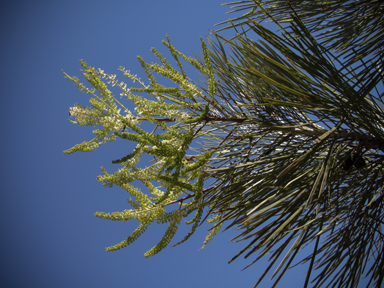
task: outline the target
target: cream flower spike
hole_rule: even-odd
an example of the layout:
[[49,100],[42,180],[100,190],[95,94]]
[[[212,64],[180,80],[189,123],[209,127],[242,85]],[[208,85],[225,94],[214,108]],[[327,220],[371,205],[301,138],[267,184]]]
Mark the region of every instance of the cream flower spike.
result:
[[88,116],[87,112],[83,109],[76,107],[70,107],[69,110],[69,115],[77,118],[84,118]]

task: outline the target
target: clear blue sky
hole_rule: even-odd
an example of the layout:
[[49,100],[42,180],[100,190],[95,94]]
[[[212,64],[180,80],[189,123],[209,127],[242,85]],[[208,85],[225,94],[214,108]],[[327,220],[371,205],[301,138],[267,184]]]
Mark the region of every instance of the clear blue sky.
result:
[[[68,108],[75,103],[86,104],[89,98],[77,90],[72,83],[64,79],[61,69],[72,75],[80,76],[78,60],[85,59],[90,65],[118,75],[117,67],[122,66],[146,78],[135,56],[140,55],[148,61],[155,61],[149,49],[156,46],[166,56],[166,51],[161,43],[167,33],[178,50],[190,55],[200,53],[200,36],[207,36],[215,23],[228,19],[228,8],[219,6],[225,0],[101,1],[2,1],[0,12],[1,34],[0,59],[2,146],[0,221],[1,225],[1,260],[0,287],[74,288],[81,287],[166,287],[170,288],[209,287],[252,287],[267,265],[264,260],[244,271],[240,271],[254,259],[237,260],[231,264],[226,264],[244,245],[227,243],[236,233],[231,231],[220,234],[202,251],[198,251],[204,240],[208,226],[202,226],[189,241],[175,248],[170,247],[154,257],[145,260],[143,254],[159,241],[166,227],[153,225],[139,241],[118,252],[105,252],[104,248],[124,240],[136,228],[136,223],[112,222],[96,218],[93,213],[97,211],[112,212],[128,209],[127,193],[119,188],[107,189],[95,180],[102,166],[110,170],[118,168],[110,164],[111,160],[124,156],[133,148],[126,143],[115,142],[99,148],[96,152],[65,155],[61,152],[93,136],[89,130],[69,123]],[[278,287],[300,287],[305,279],[305,267],[298,267],[288,274]],[[173,243],[183,238],[188,231],[183,227],[176,236]],[[272,283],[267,280],[259,287],[270,287]]]

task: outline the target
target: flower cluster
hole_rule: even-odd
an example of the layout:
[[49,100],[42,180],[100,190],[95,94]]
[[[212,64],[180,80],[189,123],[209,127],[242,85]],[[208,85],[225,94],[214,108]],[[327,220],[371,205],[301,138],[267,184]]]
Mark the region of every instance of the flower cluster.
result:
[[[180,56],[209,78],[209,96],[215,93],[215,79],[205,43],[202,41],[205,65],[177,51],[170,43],[168,37],[166,44],[180,69],[180,73],[158,52],[154,49],[152,51],[162,64],[148,64],[142,58],[138,58],[148,77],[151,85],[145,85],[142,80],[123,67],[118,68],[125,77],[140,84],[142,88],[130,88],[114,74],[107,74],[104,70],[91,67],[84,61],[79,61],[84,69],[83,74],[85,78],[94,88],[88,88],[75,77],[64,74],[67,79],[74,82],[80,91],[91,95],[89,107],[75,106],[70,108],[69,115],[75,118],[71,122],[79,125],[98,127],[92,132],[96,135],[95,139],[78,144],[63,153],[69,154],[78,151],[89,152],[101,145],[119,138],[136,142],[136,148],[125,156],[111,162],[122,165],[120,169],[110,174],[102,167],[102,174],[96,178],[106,187],[119,186],[130,194],[128,201],[132,209],[112,213],[96,212],[96,217],[116,221],[128,221],[136,218],[140,223],[136,230],[126,239],[117,245],[107,248],[108,251],[118,250],[132,243],[144,232],[151,223],[168,223],[168,228],[161,241],[144,255],[148,257],[154,255],[166,247],[174,236],[182,219],[196,210],[195,216],[186,224],[194,224],[182,243],[193,234],[201,219],[204,206],[201,200],[205,177],[203,172],[208,164],[212,155],[209,151],[187,158],[186,154],[196,134],[196,129],[200,130],[210,110],[209,97],[205,96],[203,91],[188,79],[179,58]],[[112,88],[120,90],[119,95],[135,104],[135,109],[129,110],[113,95]],[[174,82],[177,87],[166,87],[158,83],[153,73],[166,77]],[[138,165],[144,154],[152,155],[155,160],[149,166],[143,167]],[[143,120],[153,124],[154,130],[150,133],[138,126]],[[132,185],[136,180],[144,183],[149,193],[144,192]],[[180,208],[167,213],[164,207],[173,203],[180,203]],[[143,94],[151,96],[154,100],[147,99]],[[189,158],[197,159],[190,163]]]

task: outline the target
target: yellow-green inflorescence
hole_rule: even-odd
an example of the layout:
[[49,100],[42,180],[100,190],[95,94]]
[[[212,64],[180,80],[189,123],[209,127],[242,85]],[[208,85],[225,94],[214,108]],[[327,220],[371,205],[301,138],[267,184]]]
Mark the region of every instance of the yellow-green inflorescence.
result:
[[[85,78],[93,88],[88,88],[76,78],[64,73],[66,78],[74,83],[79,90],[91,96],[88,108],[77,104],[70,109],[71,122],[79,125],[98,127],[92,132],[97,136],[91,140],[78,144],[63,153],[70,154],[78,151],[87,152],[95,150],[102,144],[114,141],[119,138],[137,143],[136,147],[126,155],[111,162],[123,166],[111,175],[102,167],[102,174],[96,178],[106,187],[119,186],[128,192],[131,196],[128,200],[131,209],[112,213],[96,212],[94,216],[115,221],[127,221],[133,219],[139,220],[139,225],[130,236],[120,243],[107,248],[108,251],[118,250],[130,244],[143,234],[151,223],[156,222],[160,224],[167,223],[168,227],[165,234],[158,244],[144,254],[148,257],[154,255],[166,247],[174,236],[182,219],[195,211],[195,216],[186,224],[193,224],[189,234],[178,244],[183,242],[191,236],[201,220],[204,208],[202,197],[205,177],[204,171],[213,154],[209,151],[187,158],[186,154],[193,140],[199,135],[197,127],[203,125],[209,112],[209,102],[216,92],[216,82],[207,49],[203,39],[202,44],[204,64],[191,57],[186,56],[174,48],[168,39],[164,42],[179,67],[180,72],[171,65],[154,47],[152,51],[162,64],[148,64],[140,56],[138,58],[150,82],[147,86],[142,80],[123,67],[118,68],[125,77],[140,84],[142,88],[128,88],[124,82],[117,79],[115,75],[106,73],[102,70],[91,67],[84,61],[80,60]],[[208,98],[203,91],[189,80],[181,62],[180,57],[198,69],[208,80]],[[120,89],[120,96],[135,103],[134,111],[128,109],[113,95],[112,89]],[[154,72],[173,81],[177,87],[166,87],[156,82]],[[150,154],[155,160],[150,165],[139,169],[138,164],[143,154]],[[148,191],[147,194],[130,184],[136,180],[143,182]],[[144,121],[152,123],[154,128],[152,132],[148,132],[138,126]],[[166,212],[165,206],[172,205],[176,206],[174,210]],[[216,228],[207,237],[207,243],[214,232]]]

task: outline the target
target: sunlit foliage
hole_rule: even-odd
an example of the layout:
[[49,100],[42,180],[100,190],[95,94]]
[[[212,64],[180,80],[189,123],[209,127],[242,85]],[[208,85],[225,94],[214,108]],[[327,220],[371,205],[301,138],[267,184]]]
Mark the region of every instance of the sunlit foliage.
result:
[[[174,68],[159,52],[152,50],[162,64],[149,64],[138,58],[149,79],[148,85],[121,66],[120,71],[128,78],[139,83],[143,88],[129,88],[115,76],[93,68],[81,61],[84,76],[93,88],[88,88],[75,77],[66,76],[82,91],[91,95],[90,107],[75,106],[70,109],[73,124],[101,127],[94,131],[96,138],[77,145],[64,153],[93,151],[100,145],[120,138],[138,143],[136,148],[127,155],[112,162],[123,166],[111,175],[105,171],[97,179],[107,187],[120,186],[133,196],[128,201],[133,209],[112,213],[96,212],[97,217],[112,220],[139,220],[139,226],[127,239],[106,250],[117,250],[133,242],[154,222],[168,224],[168,228],[158,244],[144,255],[151,256],[165,248],[174,236],[182,219],[193,213],[190,232],[180,243],[188,239],[206,217],[212,225],[204,245],[224,226],[238,229],[239,233],[232,241],[244,241],[244,247],[230,262],[240,256],[255,257],[249,266],[268,254],[270,262],[255,287],[274,266],[275,286],[289,267],[297,263],[309,263],[304,286],[358,287],[362,275],[368,275],[368,286],[381,287],[384,275],[384,236],[382,232],[384,221],[384,152],[383,59],[384,5],[382,1],[238,1],[231,4],[234,11],[246,11],[244,15],[225,22],[225,29],[234,31],[234,37],[226,40],[217,29],[208,40],[208,46],[202,41],[202,57],[197,59],[185,56],[171,45],[168,38],[165,42],[179,69]],[[204,76],[205,81],[198,86],[188,78],[181,61],[187,61]],[[136,105],[131,112],[112,93],[107,85],[119,87],[122,97]],[[150,154],[154,159],[148,167],[141,168],[137,166],[143,154]],[[156,74],[175,82],[175,87],[163,86],[157,82]],[[146,131],[139,127],[142,120],[153,124],[153,131]],[[138,180],[145,184],[148,194],[129,183]],[[261,24],[267,20],[276,25],[273,31]],[[309,256],[298,253],[305,247],[313,249]]]

